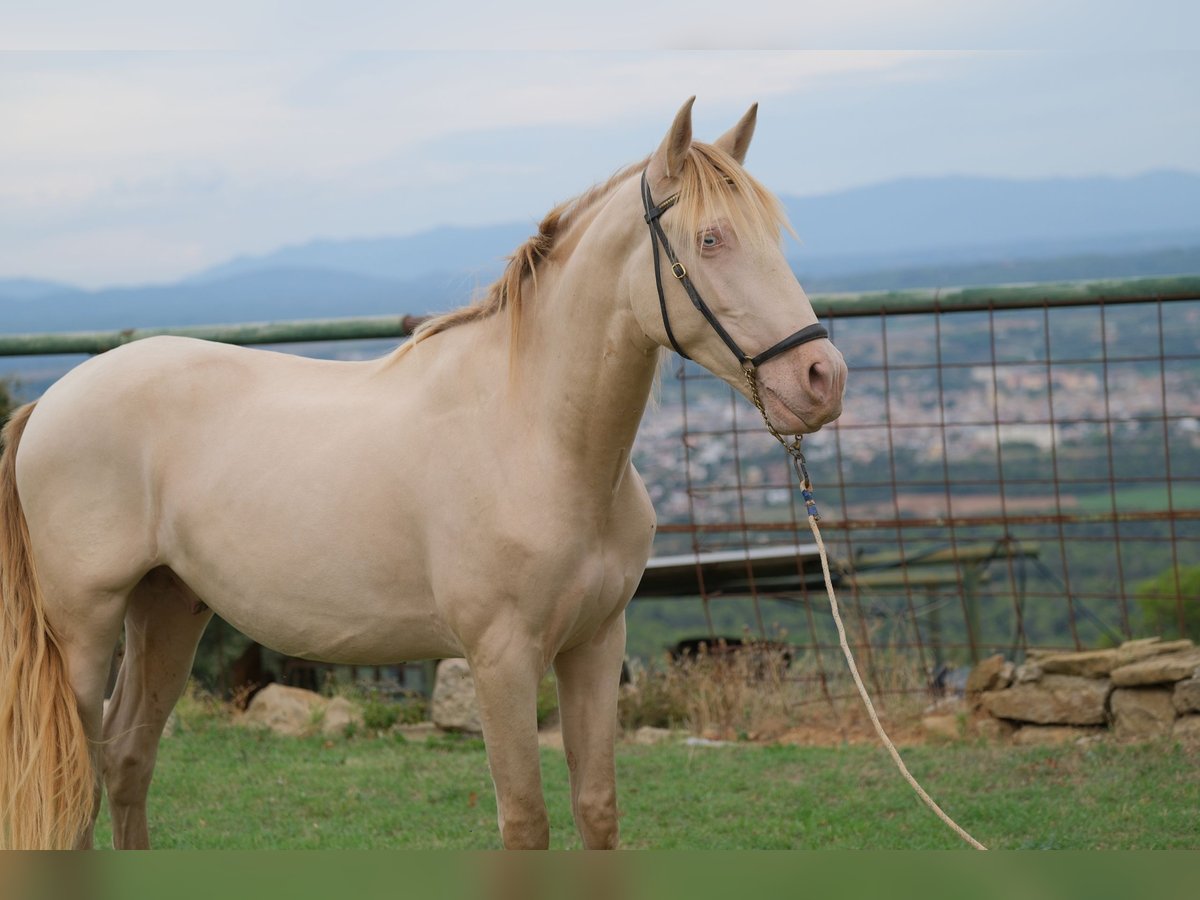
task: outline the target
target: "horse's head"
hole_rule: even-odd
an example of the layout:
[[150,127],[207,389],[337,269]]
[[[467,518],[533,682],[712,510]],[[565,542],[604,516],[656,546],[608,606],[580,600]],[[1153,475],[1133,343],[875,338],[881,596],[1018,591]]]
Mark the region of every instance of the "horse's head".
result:
[[745,370],[750,366],[758,380],[760,396],[772,425],[782,434],[810,433],[840,416],[847,371],[842,355],[829,341],[781,250],[780,230],[787,222],[779,202],[741,167],[755,127],[756,106],[713,145],[692,142],[691,99],[678,113],[662,144],[647,162],[641,191],[642,209],[650,234],[630,261],[629,281],[634,312],[642,331],[653,341],[687,355],[749,397]]

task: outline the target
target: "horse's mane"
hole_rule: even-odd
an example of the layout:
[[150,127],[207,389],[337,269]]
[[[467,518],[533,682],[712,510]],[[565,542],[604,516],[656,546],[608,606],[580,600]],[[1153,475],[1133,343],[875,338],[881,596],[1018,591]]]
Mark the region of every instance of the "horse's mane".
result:
[[[734,231],[741,244],[779,244],[781,227],[792,231],[780,202],[727,153],[713,145],[693,143],[681,166],[679,197],[662,221],[680,258],[696,260],[696,235],[702,228],[721,221]],[[427,320],[416,329],[411,340],[399,348],[398,353],[450,328],[508,311],[513,348],[517,346],[525,296],[530,287],[536,293],[538,264],[548,257],[567,228],[629,177],[642,171],[648,163],[647,159],[626,167],[584,193],[553,208],[539,224],[536,232],[510,256],[503,274],[487,290],[479,300],[457,310]],[[661,204],[666,198],[656,196],[655,201]]]

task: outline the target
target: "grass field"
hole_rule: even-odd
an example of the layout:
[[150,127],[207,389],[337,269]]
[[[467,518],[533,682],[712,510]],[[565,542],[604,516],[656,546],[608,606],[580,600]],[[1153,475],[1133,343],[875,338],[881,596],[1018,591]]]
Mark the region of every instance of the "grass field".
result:
[[[155,847],[187,849],[420,848],[486,849],[499,847],[492,790],[481,740],[446,736],[419,743],[390,736],[346,739],[285,738],[217,722],[193,726],[163,741],[150,801],[150,830]],[[738,744],[718,748],[621,745],[618,754],[623,847],[650,849],[940,849],[963,845],[915,799],[882,750],[871,746],[797,747]],[[1014,849],[1059,848],[1128,849],[1200,848],[1200,755],[1171,744],[1018,748],[966,743],[907,748],[903,753],[914,774],[953,817],[989,847]],[[565,764],[560,752],[543,750],[542,763],[554,848],[573,848],[579,844],[570,817]],[[106,811],[96,832],[99,847],[111,844]]]
[[[1122,485],[1117,493],[1117,501],[1120,508],[1127,511],[1164,511],[1168,509],[1168,493],[1165,485],[1138,485],[1134,486]],[[1200,509],[1200,485],[1177,482],[1172,484],[1170,498],[1175,509]],[[1078,508],[1083,513],[1106,513],[1112,510],[1112,499],[1110,493],[1093,493],[1079,495]]]

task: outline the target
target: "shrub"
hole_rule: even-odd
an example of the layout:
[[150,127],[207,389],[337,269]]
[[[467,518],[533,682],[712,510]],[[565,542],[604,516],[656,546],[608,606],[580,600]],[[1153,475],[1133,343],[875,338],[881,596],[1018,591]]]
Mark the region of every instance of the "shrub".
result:
[[191,732],[201,731],[218,723],[227,722],[231,716],[231,707],[203,688],[195,678],[190,678],[174,709],[181,730]]
[[627,731],[645,726],[673,728],[683,726],[698,734],[727,739],[770,736],[785,731],[790,721],[789,710],[786,651],[774,645],[748,644],[743,647],[713,652],[704,647],[698,655],[641,671],[622,695],[619,707],[620,722]]
[[671,728],[686,726],[688,719],[688,709],[685,701],[686,691],[678,665],[668,662],[665,666],[655,666],[634,671],[631,683],[623,687],[619,698],[618,709],[619,722],[624,730],[633,730],[645,726]]
[[363,709],[364,727],[369,731],[386,731],[398,724],[407,725],[416,724],[426,720],[428,716],[428,703],[422,696],[414,694],[404,694],[395,699],[371,690],[365,689],[358,700]]
[[369,697],[363,705],[363,719],[364,727],[371,731],[385,731],[390,729],[400,720],[401,712],[399,704],[390,702],[374,697]]
[[699,734],[727,739],[769,736],[786,731],[789,721],[786,675],[787,665],[783,651],[767,645],[751,644],[728,652],[709,652],[680,664],[686,686],[685,700],[690,728]]
[[[1144,625],[1150,634],[1200,639],[1200,566],[1195,565],[1165,570],[1153,578],[1142,582],[1138,587],[1136,596],[1142,613]],[[1183,634],[1180,633],[1180,604],[1183,610]]]

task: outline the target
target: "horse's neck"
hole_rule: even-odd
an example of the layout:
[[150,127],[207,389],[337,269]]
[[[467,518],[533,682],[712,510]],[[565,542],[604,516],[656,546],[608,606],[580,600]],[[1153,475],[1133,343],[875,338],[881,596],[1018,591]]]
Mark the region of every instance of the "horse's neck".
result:
[[643,335],[627,302],[621,302],[619,285],[613,274],[595,266],[567,264],[539,273],[538,292],[526,300],[512,378],[513,388],[527,412],[537,417],[541,431],[550,434],[566,456],[595,478],[597,489],[610,489],[623,472],[651,391],[658,359],[657,349]]

